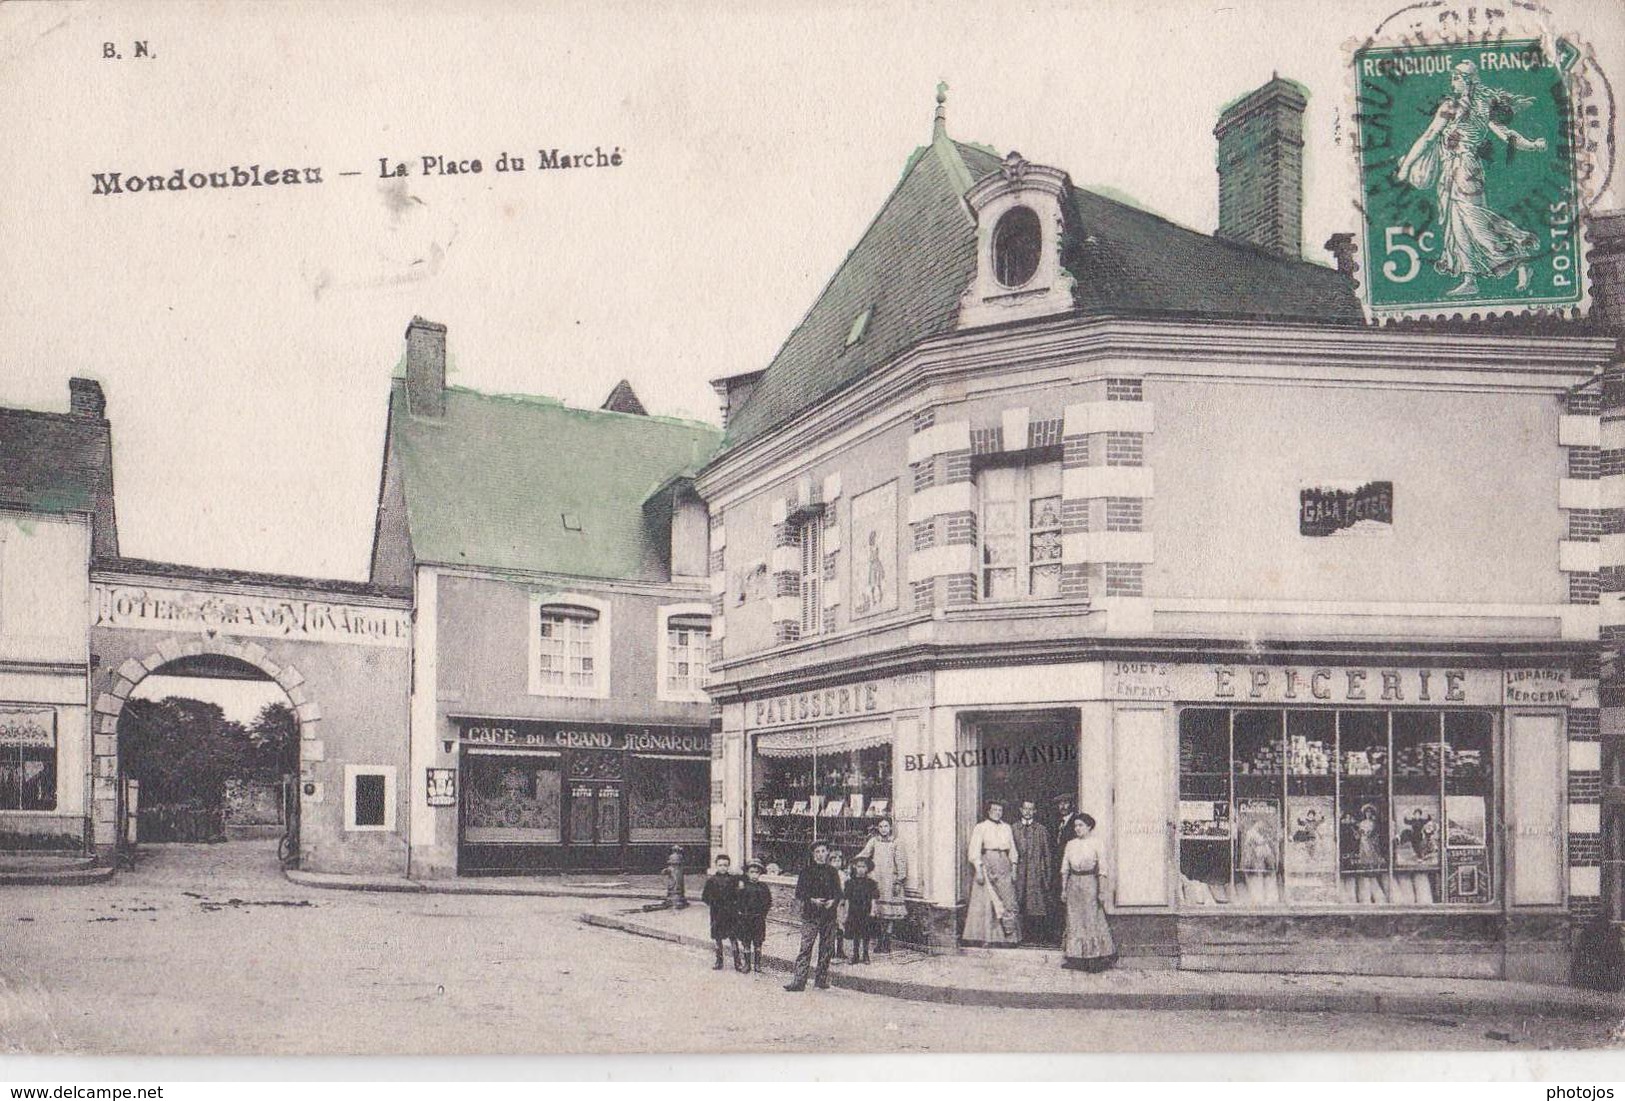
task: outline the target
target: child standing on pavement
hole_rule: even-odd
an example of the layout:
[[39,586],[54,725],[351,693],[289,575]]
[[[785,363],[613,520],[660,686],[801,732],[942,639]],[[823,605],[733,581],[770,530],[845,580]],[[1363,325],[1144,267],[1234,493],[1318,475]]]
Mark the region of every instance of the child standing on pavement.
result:
[[[838,905],[834,927],[835,941],[834,960],[847,961],[844,932],[846,913],[846,907],[844,901]],[[843,898],[848,877],[845,868],[845,857],[840,849],[831,847],[827,865],[836,872],[840,886],[840,891]]]
[[731,871],[731,860],[727,855],[719,854],[715,861],[715,873],[708,877],[702,892],[702,901],[709,908],[710,933],[715,949],[714,970],[722,970],[724,966],[724,940],[732,940],[734,968],[740,971],[746,970],[741,956],[737,925],[740,881]]
[[874,934],[874,914],[878,893],[878,884],[870,877],[871,863],[867,858],[859,856],[852,861],[851,875],[843,891],[843,907],[845,911],[845,934],[853,942],[852,963],[870,963],[870,941]]
[[761,880],[764,865],[753,859],[746,866],[746,878],[739,891],[736,928],[739,940],[744,946],[748,971],[762,972],[762,949],[765,939],[766,921],[772,905],[771,891]]

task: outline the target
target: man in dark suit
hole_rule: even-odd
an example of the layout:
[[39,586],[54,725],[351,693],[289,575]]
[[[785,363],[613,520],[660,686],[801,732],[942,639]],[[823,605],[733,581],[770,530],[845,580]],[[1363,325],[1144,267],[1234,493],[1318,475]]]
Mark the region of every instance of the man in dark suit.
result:
[[795,898],[802,902],[801,938],[793,981],[784,988],[796,993],[805,990],[815,946],[817,950],[815,982],[819,989],[829,988],[828,970],[835,945],[837,908],[842,892],[839,876],[828,864],[829,846],[820,840],[811,847],[811,863],[798,877]]

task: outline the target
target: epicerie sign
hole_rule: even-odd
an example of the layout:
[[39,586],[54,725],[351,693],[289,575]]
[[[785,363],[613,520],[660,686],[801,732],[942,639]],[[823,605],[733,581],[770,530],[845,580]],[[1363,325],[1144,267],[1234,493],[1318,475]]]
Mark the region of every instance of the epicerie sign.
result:
[[103,627],[223,634],[404,648],[410,644],[411,626],[409,612],[401,609],[166,588],[151,588],[95,584],[96,626]]
[[1244,665],[1240,664],[1199,665],[1144,661],[1107,662],[1107,696],[1113,699],[1151,701],[1231,701],[1276,704],[1374,704],[1393,706],[1456,704],[1499,706],[1504,702],[1501,673],[1495,670],[1410,667]]
[[633,731],[546,726],[540,723],[516,722],[498,723],[463,724],[460,738],[466,744],[555,749],[587,749],[704,754],[711,752],[709,734],[690,731],[638,729]]

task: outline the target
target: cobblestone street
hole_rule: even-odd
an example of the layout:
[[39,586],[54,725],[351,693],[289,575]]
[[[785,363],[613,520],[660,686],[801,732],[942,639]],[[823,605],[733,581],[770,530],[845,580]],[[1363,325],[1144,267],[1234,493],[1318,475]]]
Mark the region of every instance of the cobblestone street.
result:
[[416,1054],[674,1052],[691,1051],[912,1052],[1533,1049],[1600,1047],[1609,1044],[1610,1025],[1599,1021],[1312,1014],[990,1010],[914,1003],[838,990],[792,996],[781,991],[782,975],[715,974],[696,950],[584,926],[576,920],[584,908],[628,908],[615,900],[381,894],[311,889],[289,883],[278,874],[272,843],[146,849],[141,865],[104,885],[80,888],[14,887],[0,893],[0,1052],[16,1054]]

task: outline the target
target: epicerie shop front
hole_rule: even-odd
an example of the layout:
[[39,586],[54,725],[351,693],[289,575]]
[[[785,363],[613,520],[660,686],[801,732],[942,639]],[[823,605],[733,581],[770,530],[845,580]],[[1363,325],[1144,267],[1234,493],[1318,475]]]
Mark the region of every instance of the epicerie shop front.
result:
[[939,948],[956,944],[972,876],[965,843],[990,800],[1000,800],[1010,821],[1029,800],[1060,850],[1063,818],[1071,807],[1093,815],[1111,870],[1108,908],[1129,959],[1150,966],[1307,971],[1334,957],[1345,970],[1398,974],[1553,975],[1562,967],[1567,944],[1569,711],[1596,707],[1596,687],[1556,654],[1510,661],[1491,654],[1434,663],[1375,664],[1359,655],[1333,661],[1171,661],[1138,653],[1115,660],[949,669],[849,684],[844,714],[839,685],[777,692],[724,707],[724,728],[744,743],[741,784],[727,783],[721,812],[749,823],[733,843],[787,876],[799,870],[812,840],[827,840],[850,856],[864,844],[879,817],[891,816],[908,855],[912,936]]

